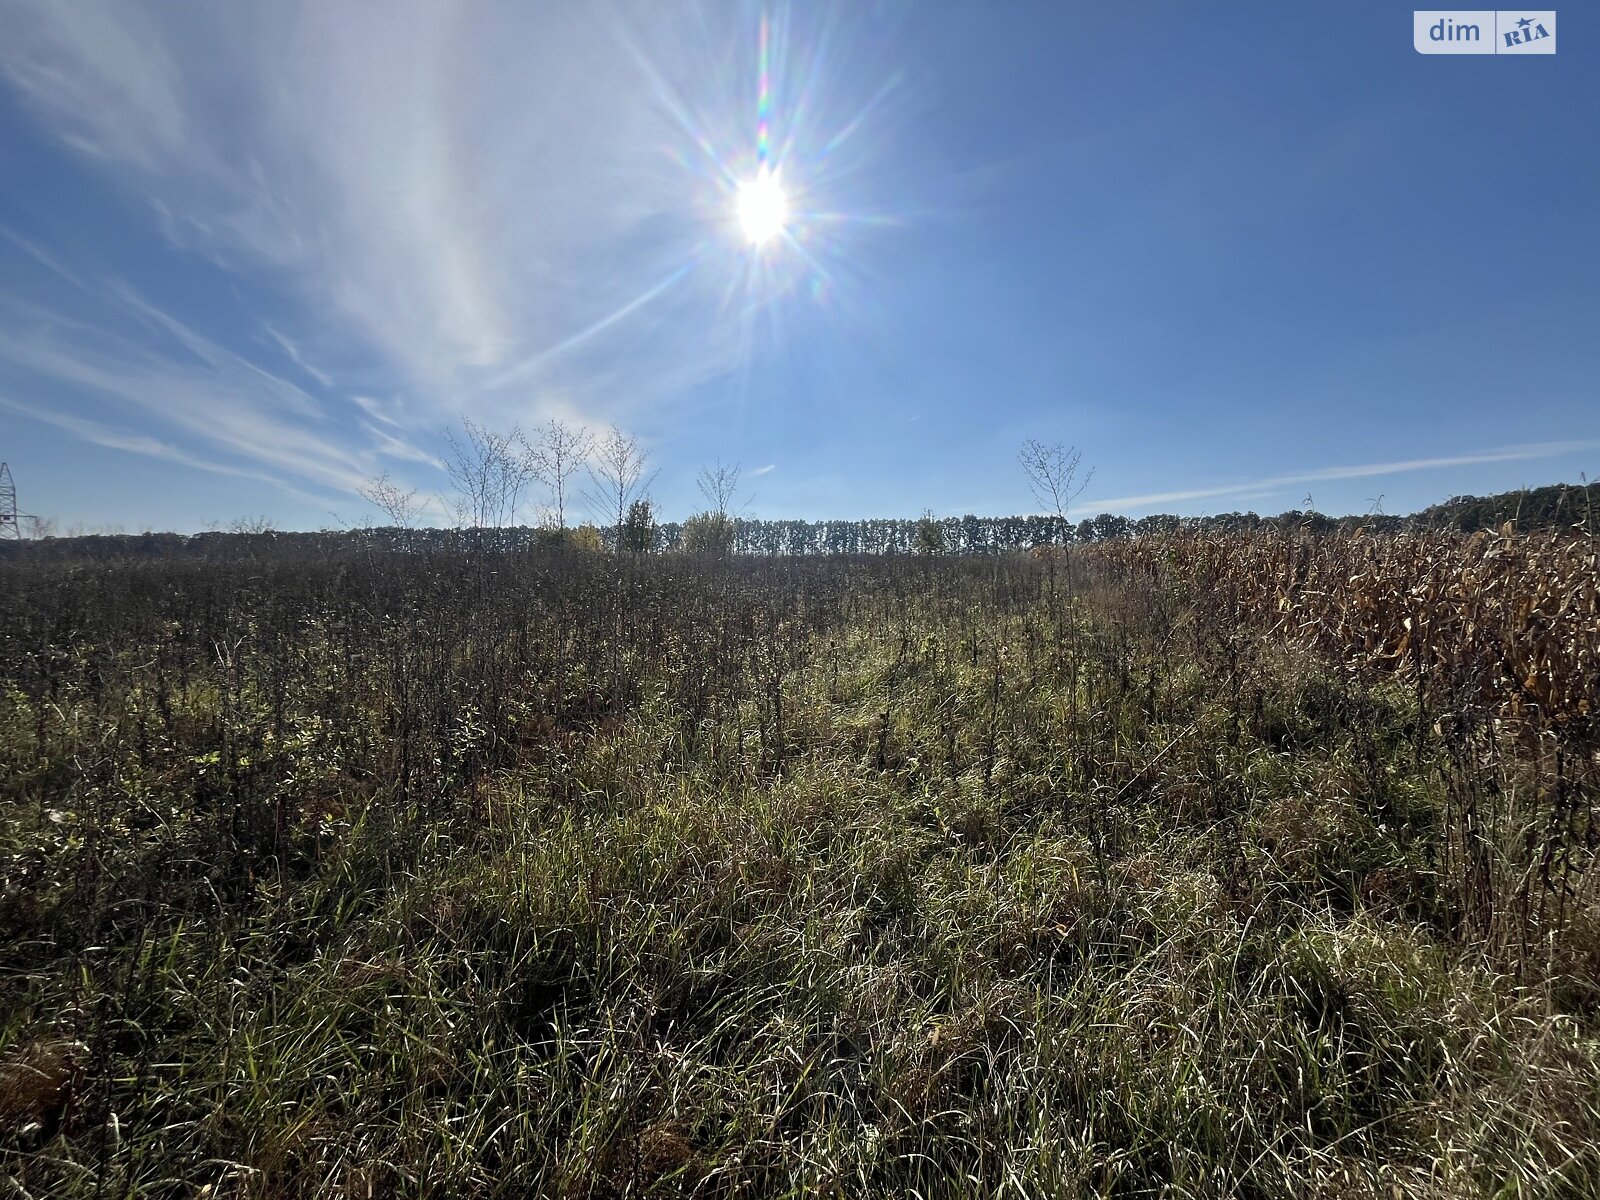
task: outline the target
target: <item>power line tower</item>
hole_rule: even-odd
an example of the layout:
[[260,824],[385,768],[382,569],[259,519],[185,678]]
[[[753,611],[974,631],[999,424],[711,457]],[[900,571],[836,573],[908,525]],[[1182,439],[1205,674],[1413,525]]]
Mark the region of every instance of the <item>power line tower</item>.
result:
[[15,485],[7,464],[0,461],[0,539],[20,540],[22,536],[17,505]]

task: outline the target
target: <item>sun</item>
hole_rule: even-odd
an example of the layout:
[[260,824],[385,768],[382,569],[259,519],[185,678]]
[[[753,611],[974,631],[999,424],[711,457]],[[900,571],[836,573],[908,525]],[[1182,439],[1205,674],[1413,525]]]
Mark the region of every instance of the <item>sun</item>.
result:
[[741,231],[752,246],[762,246],[784,231],[789,216],[788,199],[775,172],[763,166],[757,175],[739,185],[736,196],[736,212]]

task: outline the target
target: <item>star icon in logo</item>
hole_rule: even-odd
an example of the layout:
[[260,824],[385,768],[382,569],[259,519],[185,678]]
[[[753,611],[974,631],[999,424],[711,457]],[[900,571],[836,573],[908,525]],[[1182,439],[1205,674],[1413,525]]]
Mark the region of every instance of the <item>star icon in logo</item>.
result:
[[1518,25],[1525,30],[1529,26],[1534,23],[1530,18],[1524,17],[1517,22]]

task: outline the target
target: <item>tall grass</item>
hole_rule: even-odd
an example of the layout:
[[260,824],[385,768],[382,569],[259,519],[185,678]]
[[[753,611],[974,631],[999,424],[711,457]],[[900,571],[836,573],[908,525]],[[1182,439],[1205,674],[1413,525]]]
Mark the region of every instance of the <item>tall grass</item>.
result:
[[[1463,692],[1449,714],[1405,672],[1358,668],[1337,647],[1284,635],[1170,551],[1155,568],[1114,552],[1074,554],[1071,589],[1050,565],[1001,558],[694,562],[560,553],[361,555],[310,563],[19,565],[0,575],[0,806],[5,873],[0,951],[0,1170],[16,1195],[238,1196],[1592,1196],[1600,1186],[1600,926],[1586,858],[1566,872],[1530,873],[1549,823],[1548,754],[1591,755],[1574,724],[1531,742]],[[1469,752],[1448,733],[1458,715],[1479,730]]]

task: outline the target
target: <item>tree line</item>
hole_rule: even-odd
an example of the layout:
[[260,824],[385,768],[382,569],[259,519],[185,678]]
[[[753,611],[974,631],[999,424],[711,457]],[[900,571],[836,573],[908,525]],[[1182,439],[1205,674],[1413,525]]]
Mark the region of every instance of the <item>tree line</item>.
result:
[[[170,533],[99,535],[0,543],[0,560],[10,557],[100,559],[131,557],[170,558],[333,558],[364,549],[432,551],[475,549],[498,552],[549,549],[601,552],[617,548],[634,553],[724,553],[755,556],[979,555],[1024,552],[1037,547],[1111,542],[1177,531],[1246,532],[1275,529],[1325,534],[1362,528],[1383,533],[1462,528],[1467,531],[1488,526],[1459,526],[1436,517],[1381,515],[1337,517],[1293,509],[1273,517],[1241,512],[1189,518],[1163,514],[1136,519],[1105,513],[1075,523],[1050,516],[877,518],[857,520],[773,520],[699,514],[683,522],[624,521],[621,532],[587,525],[563,530],[524,525],[476,528],[407,528],[396,526],[320,531],[213,531],[189,535]],[[1582,524],[1565,521],[1516,525],[1526,529]]]
[[[1040,512],[1015,516],[934,516],[832,520],[762,519],[744,515],[739,465],[718,462],[700,467],[695,481],[706,507],[680,522],[662,521],[651,491],[658,474],[638,438],[613,425],[600,433],[554,418],[526,433],[519,425],[500,431],[467,419],[459,432],[444,430],[446,493],[426,499],[383,474],[369,480],[358,492],[387,522],[371,528],[280,533],[266,517],[236,520],[224,531],[94,535],[59,538],[38,529],[28,552],[17,543],[0,543],[0,557],[55,552],[69,557],[232,557],[262,555],[320,556],[362,547],[515,550],[560,546],[581,551],[783,556],[1006,553],[1190,531],[1240,533],[1277,528],[1321,534],[1363,528],[1375,532],[1498,529],[1509,521],[1522,530],[1579,527],[1593,532],[1598,484],[1556,485],[1486,497],[1460,496],[1407,516],[1371,512],[1342,517],[1296,508],[1271,517],[1239,511],[1199,516],[1153,514],[1138,518],[1107,512],[1075,520],[1071,509],[1094,476],[1077,447],[1029,439],[1017,457]],[[448,526],[423,525],[423,518],[443,512]],[[580,506],[591,519],[570,526],[569,519]]]

